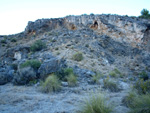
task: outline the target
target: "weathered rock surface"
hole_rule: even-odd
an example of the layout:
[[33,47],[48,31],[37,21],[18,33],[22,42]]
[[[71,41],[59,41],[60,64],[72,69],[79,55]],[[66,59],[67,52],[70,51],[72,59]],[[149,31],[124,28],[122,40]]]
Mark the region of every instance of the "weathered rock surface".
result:
[[4,74],[6,73],[0,73],[0,85],[3,85],[9,82],[8,81],[7,79],[8,79],[6,75]]
[[24,67],[26,68],[19,69],[15,76],[14,76],[13,80],[13,84],[19,85],[23,85],[27,84],[31,81],[33,81],[37,79],[36,73],[34,69],[30,67]]
[[44,31],[47,31],[55,29],[64,28],[62,27],[72,30],[74,30],[86,28],[90,28],[96,31],[98,34],[103,35],[103,34],[107,35],[111,37],[115,40],[122,42],[127,42],[134,45],[138,45],[142,43],[144,39],[145,40],[149,40],[149,38],[147,38],[149,35],[150,30],[149,23],[141,20],[137,18],[138,19],[133,19],[128,17],[124,17],[116,15],[84,15],[80,16],[69,16],[64,18],[52,19],[44,19],[38,20],[34,22],[29,22],[27,27],[26,28],[25,32],[26,34],[30,33],[37,34],[35,33],[40,33]]
[[5,67],[0,67],[0,85],[3,85],[9,82],[13,79],[14,75],[14,70],[9,66]]
[[62,70],[60,69],[65,67],[65,64],[63,60],[58,58],[52,57],[54,58],[52,58],[48,60],[44,61],[38,70],[39,75],[40,73],[40,78],[45,78],[46,75],[56,72],[60,70]]

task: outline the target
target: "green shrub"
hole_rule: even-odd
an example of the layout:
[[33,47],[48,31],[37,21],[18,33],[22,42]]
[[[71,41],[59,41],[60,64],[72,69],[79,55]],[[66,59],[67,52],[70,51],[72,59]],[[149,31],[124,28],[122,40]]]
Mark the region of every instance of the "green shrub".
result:
[[99,83],[99,79],[104,76],[102,75],[104,74],[96,73],[97,74],[92,76],[92,81],[95,83]]
[[14,37],[13,39],[12,37],[11,42],[17,42],[17,41]]
[[67,81],[67,78],[66,80],[67,76],[71,75],[69,74],[74,74],[73,71],[73,69],[71,68],[64,68],[62,69],[58,72],[56,73],[59,79],[65,81]]
[[117,77],[117,74],[113,71],[108,74],[113,77]]
[[87,44],[84,46],[88,48],[89,46],[89,44]]
[[36,60],[27,60],[27,61],[21,64],[20,67],[22,68],[31,66],[29,67],[31,67],[36,70],[40,67],[41,63],[40,61]]
[[128,113],[150,113],[150,94],[146,94],[148,95],[140,95],[134,98],[134,102],[133,100],[132,105],[130,105],[130,107],[131,111]]
[[64,74],[69,75],[69,74],[73,74],[73,68],[65,68],[64,70]]
[[12,63],[14,64],[11,64],[11,67],[15,70],[19,69],[18,68],[18,65],[16,63]]
[[6,39],[2,40],[1,39],[1,43],[6,44],[6,42],[7,44]]
[[110,105],[106,104],[106,102],[103,95],[99,94],[100,95],[94,95],[91,97],[89,98],[91,99],[86,100],[84,105],[83,103],[81,110],[81,113],[111,113],[112,111],[112,107]]
[[150,80],[145,81],[142,79],[139,80],[135,83],[134,88],[137,89],[137,90],[139,94],[143,94],[150,93]]
[[120,91],[120,90],[116,83],[110,80],[109,80],[108,76],[107,78],[103,80],[104,84],[104,88],[108,89],[113,92],[115,92]]
[[141,79],[148,80],[148,75],[145,71],[141,71],[143,72],[139,73]]
[[134,91],[130,92],[129,91],[128,95],[123,98],[122,102],[125,106],[129,107],[132,106],[134,100],[137,95],[138,94]]
[[66,78],[69,86],[76,86],[77,82],[77,77],[73,74],[69,74]]
[[65,69],[60,69],[62,70],[56,73],[56,74],[60,80],[67,81],[70,87],[71,86],[75,86],[77,83],[77,78],[73,71],[73,68],[63,68]]
[[117,74],[121,74],[121,72],[116,68],[115,67],[114,72]]
[[116,78],[117,77],[123,77],[123,75],[116,67],[114,70],[109,73],[109,75]]
[[39,81],[35,80],[30,80],[32,81],[29,81],[28,85],[33,85],[37,83]]
[[39,51],[43,49],[44,48],[46,48],[46,43],[45,43],[40,40],[35,41],[30,47],[30,50],[33,52]]
[[55,74],[53,74],[49,75],[46,79],[45,82],[41,83],[42,87],[42,91],[46,93],[55,92],[59,91],[61,89],[61,85],[59,80]]
[[76,53],[75,53],[72,58],[73,60],[78,61],[82,61],[83,60],[83,56],[82,53],[78,53],[80,52]]

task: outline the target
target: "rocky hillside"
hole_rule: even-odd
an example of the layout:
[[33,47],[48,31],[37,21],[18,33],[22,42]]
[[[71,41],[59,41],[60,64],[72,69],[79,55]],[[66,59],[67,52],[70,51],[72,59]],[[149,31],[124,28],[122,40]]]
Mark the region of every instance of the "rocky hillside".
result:
[[[40,80],[44,80],[49,74],[54,73],[59,73],[63,69],[68,67],[73,69],[73,71],[78,78],[78,84],[74,89],[78,91],[83,95],[79,95],[73,94],[74,90],[67,85],[65,81],[62,81],[62,86],[65,89],[57,95],[59,96],[65,93],[65,91],[71,91],[72,96],[76,95],[76,99],[72,100],[76,105],[81,99],[81,97],[87,93],[86,91],[97,90],[101,90],[105,91],[103,80],[109,76],[111,80],[112,79],[117,83],[122,91],[108,95],[108,97],[115,97],[109,100],[119,104],[115,109],[114,113],[126,113],[118,110],[118,109],[122,109],[126,111],[126,112],[130,110],[120,102],[130,89],[129,87],[133,82],[129,81],[131,79],[136,81],[141,74],[139,73],[144,72],[150,79],[150,20],[136,18],[123,16],[113,15],[82,15],[80,16],[68,16],[63,18],[49,19],[40,19],[33,22],[29,22],[24,32],[18,34],[6,36],[0,36],[0,84],[3,85],[7,83],[11,83],[15,85],[27,85],[31,82],[36,81],[36,87],[41,87],[37,85]],[[71,113],[71,111],[76,112],[76,107],[70,107],[69,109],[63,108],[59,110],[54,108],[51,112],[58,113]],[[96,73],[100,73],[104,75],[103,79],[99,79],[100,84],[93,85],[92,77],[96,75]],[[118,78],[111,78],[112,72],[120,73]],[[60,102],[53,102],[57,105],[63,104]],[[7,111],[9,108],[5,109],[4,107],[3,111]],[[65,101],[64,107],[68,105]],[[32,111],[36,113],[36,108]],[[99,89],[99,87],[103,87],[104,89]],[[22,112],[31,112],[25,110]],[[61,99],[56,99],[61,102]],[[10,85],[6,85],[7,88]],[[1,93],[3,91],[1,88]],[[76,100],[78,98],[80,100]],[[116,98],[116,100],[112,100]],[[2,107],[0,104],[0,108]],[[43,111],[47,112],[46,110]],[[35,88],[34,91],[35,94]]]

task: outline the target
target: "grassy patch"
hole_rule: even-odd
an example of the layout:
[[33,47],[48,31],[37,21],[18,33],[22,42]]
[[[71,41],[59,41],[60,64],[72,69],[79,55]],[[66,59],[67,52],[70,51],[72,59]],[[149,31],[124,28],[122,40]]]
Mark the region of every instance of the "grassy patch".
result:
[[99,94],[100,95],[94,95],[85,101],[85,103],[82,107],[81,109],[81,113],[111,113],[112,111],[112,107],[111,107],[108,105],[107,105],[103,95]]
[[78,52],[79,53],[75,53],[72,58],[73,60],[78,61],[82,61],[83,60],[83,56],[82,53]]
[[52,74],[48,76],[45,81],[41,83],[42,87],[42,91],[46,93],[55,92],[59,91],[61,89],[61,85],[59,80],[56,75]]

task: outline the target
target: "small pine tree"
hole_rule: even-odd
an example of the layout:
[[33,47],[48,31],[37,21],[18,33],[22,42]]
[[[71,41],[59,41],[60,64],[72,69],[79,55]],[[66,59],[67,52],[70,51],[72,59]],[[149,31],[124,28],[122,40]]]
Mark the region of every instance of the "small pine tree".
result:
[[150,19],[150,15],[148,10],[147,9],[143,9],[141,12],[141,16],[138,16],[141,18]]

